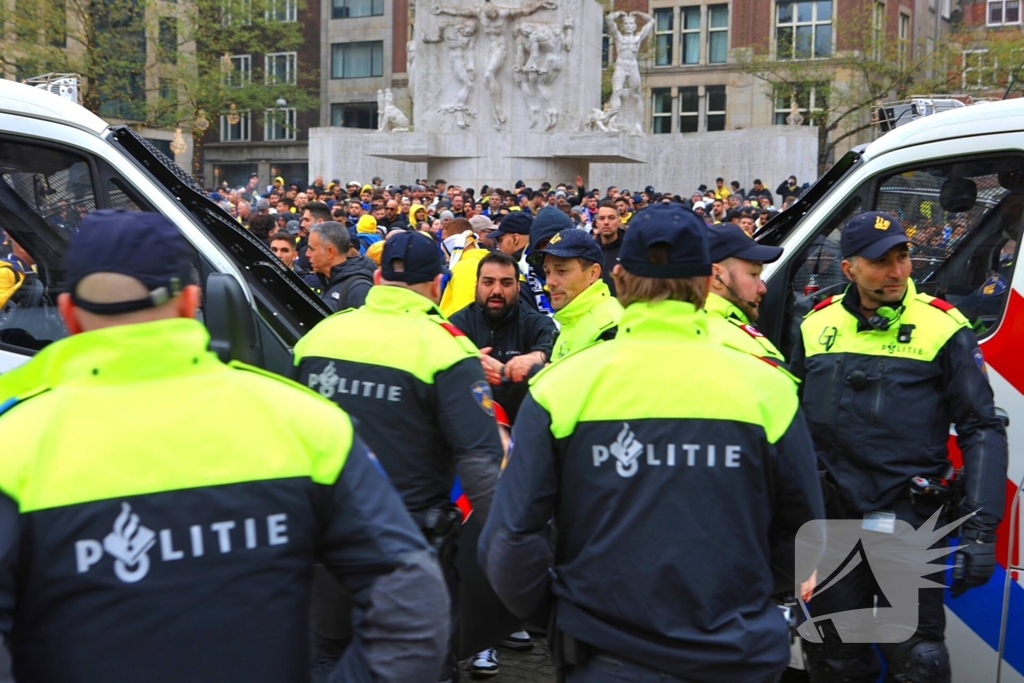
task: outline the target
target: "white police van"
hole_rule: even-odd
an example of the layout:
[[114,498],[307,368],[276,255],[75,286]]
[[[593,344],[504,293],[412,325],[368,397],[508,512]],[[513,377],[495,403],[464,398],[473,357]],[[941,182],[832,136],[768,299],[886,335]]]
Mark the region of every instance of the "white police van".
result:
[[[899,216],[913,242],[911,253],[918,290],[947,300],[972,320],[986,361],[997,408],[1008,423],[1010,456],[1005,517],[999,531],[997,572],[987,585],[947,601],[947,636],[955,682],[1024,681],[1024,593],[1021,574],[1020,488],[1024,477],[1024,359],[1024,272],[1015,269],[1024,221],[1024,99],[960,107],[902,125],[871,144],[847,154],[792,206],[754,235],[762,243],[785,246],[784,257],[764,270],[768,291],[762,303],[759,326],[787,355],[792,346],[802,317],[817,301],[842,292],[847,284],[840,269],[839,233],[846,220],[859,211],[880,210]],[[950,458],[957,464],[960,456],[951,438]]]
[[127,126],[110,126],[78,104],[43,90],[0,79],[0,229],[32,259],[37,277],[34,296],[22,291],[19,306],[0,297],[0,372],[17,367],[43,346],[67,334],[53,304],[66,285],[62,254],[82,215],[97,209],[110,208],[159,212],[171,218],[195,250],[194,274],[204,293],[201,313],[213,338],[213,347],[223,359],[232,358],[284,373],[291,364],[294,342],[331,311],[289,270],[282,265],[260,241],[214,204],[192,178]]

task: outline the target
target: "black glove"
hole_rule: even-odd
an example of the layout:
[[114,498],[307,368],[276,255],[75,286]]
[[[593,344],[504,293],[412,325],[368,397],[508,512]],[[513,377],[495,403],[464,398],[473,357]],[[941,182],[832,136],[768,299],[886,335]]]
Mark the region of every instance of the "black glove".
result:
[[965,530],[960,539],[962,546],[954,555],[953,583],[950,587],[952,597],[957,597],[970,588],[982,586],[990,579],[994,572],[996,563],[995,546],[996,537],[994,533],[975,530]]

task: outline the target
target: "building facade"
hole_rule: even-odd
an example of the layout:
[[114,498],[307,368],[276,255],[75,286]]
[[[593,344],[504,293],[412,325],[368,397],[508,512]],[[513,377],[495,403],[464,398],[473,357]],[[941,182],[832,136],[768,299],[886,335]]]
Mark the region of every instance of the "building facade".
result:
[[[261,185],[269,185],[276,176],[304,185],[310,181],[308,163],[308,129],[320,124],[320,107],[300,110],[281,99],[275,108],[260,110],[232,110],[210,118],[210,126],[203,137],[202,154],[202,180],[207,187],[244,186],[253,172],[258,174]],[[222,57],[224,76],[233,85],[260,81],[267,84],[300,84],[316,101],[322,99],[319,74],[321,58],[321,22],[322,4],[331,0],[305,0],[301,9],[297,0],[273,0],[268,11],[268,21],[300,22],[303,41],[296,50],[277,51],[272,47],[261,53],[230,54]]]
[[[740,55],[756,52],[777,60],[826,60],[849,48],[852,16],[869,16],[874,29],[902,42],[908,51],[927,48],[950,29],[950,0],[651,0],[645,9],[653,17],[655,26],[643,75],[648,99],[648,131],[652,134],[687,134],[788,124],[793,110],[793,102],[775,99],[765,83],[746,73],[739,67]],[[814,89],[802,95],[798,106],[804,125],[810,125],[809,111],[825,106]],[[853,138],[845,148],[863,141]],[[833,79],[844,79],[843,73],[834,73]]]

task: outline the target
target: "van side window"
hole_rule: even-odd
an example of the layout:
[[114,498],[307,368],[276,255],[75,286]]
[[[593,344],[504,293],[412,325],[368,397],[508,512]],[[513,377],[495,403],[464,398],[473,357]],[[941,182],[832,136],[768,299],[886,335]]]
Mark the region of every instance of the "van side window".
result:
[[1020,242],[1024,216],[1024,156],[1000,155],[975,159],[939,160],[872,178],[857,194],[870,200],[846,203],[823,227],[823,231],[804,250],[791,282],[792,310],[790,336],[801,315],[818,300],[843,291],[848,283],[841,272],[839,246],[842,225],[854,214],[867,209],[888,212],[900,219],[911,241],[912,276],[919,290],[953,304],[968,318],[979,337],[995,329],[1005,309]]
[[56,296],[65,288],[64,252],[69,239],[83,217],[96,209],[91,170],[86,159],[62,149],[19,142],[5,141],[0,147],[0,344],[29,352],[37,350],[67,334],[55,307]]

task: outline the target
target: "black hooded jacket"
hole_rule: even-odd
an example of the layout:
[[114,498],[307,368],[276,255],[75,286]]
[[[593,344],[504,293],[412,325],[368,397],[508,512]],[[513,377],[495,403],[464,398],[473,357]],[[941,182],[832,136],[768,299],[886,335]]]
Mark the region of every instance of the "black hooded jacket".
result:
[[332,266],[329,278],[319,273],[314,273],[307,277],[306,281],[330,308],[335,312],[348,309],[361,307],[365,301],[366,295],[373,283],[373,274],[377,267],[372,260],[364,256],[348,257],[345,262]]

